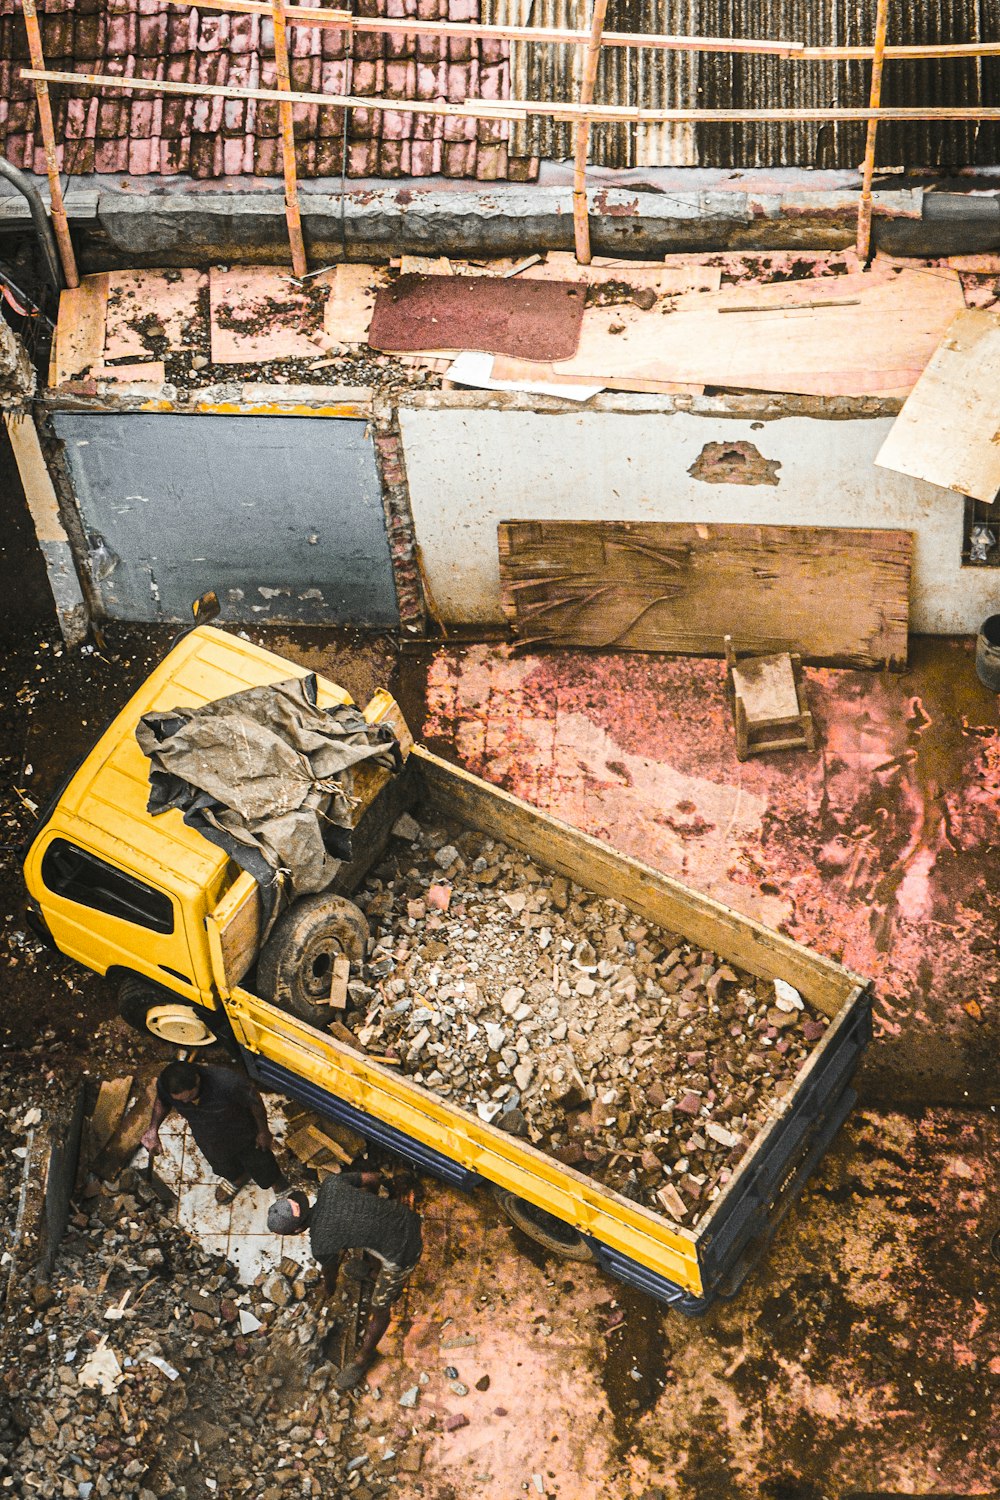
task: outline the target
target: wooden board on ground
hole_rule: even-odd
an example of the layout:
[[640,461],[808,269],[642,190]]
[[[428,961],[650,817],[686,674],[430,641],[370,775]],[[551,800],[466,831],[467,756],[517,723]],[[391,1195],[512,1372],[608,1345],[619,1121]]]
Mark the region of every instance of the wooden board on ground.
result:
[[122,270],[109,272],[104,358],[108,360],[132,357],[137,360],[145,359],[152,352],[160,355],[159,340],[165,340],[167,350],[176,351],[193,348],[196,340],[207,332],[198,299],[208,280],[206,274],[194,269],[169,269],[165,270]]
[[94,1164],[99,1174],[105,1177],[112,1177],[130,1161],[139,1147],[142,1136],[149,1124],[160,1066],[154,1066],[143,1071],[135,1079],[136,1091],[132,1104]]
[[592,286],[613,283],[622,283],[637,289],[651,289],[661,296],[672,296],[694,291],[719,291],[721,284],[721,269],[717,266],[698,264],[674,266],[658,262],[638,262],[612,257],[595,257],[589,265],[580,265],[571,252],[549,251],[545,261],[527,268],[519,274],[523,279],[551,279],[582,280]]
[[1000,316],[992,310],[964,311],[954,320],[904,405],[875,460],[878,465],[987,502],[994,502],[1000,489]]
[[126,1109],[133,1082],[132,1075],[101,1081],[95,1109],[86,1122],[86,1144],[85,1155],[88,1160],[93,1160],[101,1153],[117,1129]]
[[872,667],[906,665],[912,537],[907,531],[687,523],[523,521],[501,523],[498,528],[502,608],[523,643],[707,655],[722,654],[725,634],[737,633],[741,650],[762,653],[796,651],[811,662]]
[[823,395],[871,395],[902,398],[910,391],[953,318],[965,307],[960,280],[954,271],[940,268],[896,271],[890,269],[767,285],[746,284],[711,293],[693,292],[644,312],[630,305],[587,309],[576,354],[569,360],[548,363],[494,360],[495,379],[551,380],[561,374],[577,382],[650,381]]
[[78,287],[61,291],[57,327],[50,369],[50,386],[57,387],[71,380],[86,378],[93,366],[103,359],[109,282],[109,272],[83,278]]
[[330,276],[330,292],[324,314],[324,329],[328,340],[333,347],[366,343],[377,291],[390,282],[387,269],[367,264],[338,264]]

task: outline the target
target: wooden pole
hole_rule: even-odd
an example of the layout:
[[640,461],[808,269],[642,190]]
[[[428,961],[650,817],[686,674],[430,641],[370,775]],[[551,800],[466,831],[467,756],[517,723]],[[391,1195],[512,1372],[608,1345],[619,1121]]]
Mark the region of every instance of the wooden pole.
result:
[[[35,87],[50,193],[50,211],[64,276],[68,287],[75,288],[79,285],[79,277],[65,210],[56,151],[55,134],[47,83],[43,77],[35,77]],[[45,62],[35,0],[23,0],[22,6],[31,60],[35,73],[44,73]]]
[[[859,206],[856,244],[857,256],[862,263],[867,262],[870,250],[872,209],[872,188],[878,119],[874,117],[868,121],[865,154],[863,165],[861,202]],[[886,39],[889,0],[877,0],[874,44],[869,104],[872,111],[880,108],[882,78]]]
[[339,108],[357,108],[472,119],[496,118],[523,121],[534,115],[575,123],[582,119],[598,123],[646,125],[716,123],[881,122],[949,121],[979,120],[1000,122],[1000,105],[970,105],[914,107],[904,106],[873,109],[869,107],[745,108],[704,109],[700,108],[649,109],[631,105],[592,105],[583,109],[579,104],[529,100],[494,101],[472,100],[460,105],[428,100],[416,100],[292,91],[286,95],[279,90],[193,84],[153,79],[26,68],[20,71],[21,79],[122,90],[136,93],[167,94],[296,103]]
[[[590,228],[586,192],[586,168],[589,146],[590,120],[582,117],[576,125],[574,139],[574,176],[573,199],[574,235],[576,258],[580,264],[591,264]],[[584,56],[579,100],[581,108],[589,106],[593,100],[603,30],[608,0],[594,0],[591,29]]]
[[[463,38],[467,40],[496,39],[543,45],[586,45],[590,33],[571,29],[519,26],[492,26],[461,22],[426,22],[417,17],[403,19],[357,16],[344,9],[325,9],[293,4],[285,6],[286,23],[357,32]],[[773,55],[806,62],[872,60],[872,45],[807,46],[798,41],[753,39],[604,31],[601,46],[610,47],[732,54]],[[1000,55],[1000,40],[969,42],[886,46],[884,60],[970,59]],[[232,13],[270,15],[272,0],[198,0],[198,8]],[[192,0],[171,0],[177,4],[190,4]]]
[[277,77],[280,94],[279,113],[284,180],[285,210],[294,276],[304,278],[308,268],[302,233],[297,184],[293,105],[291,101],[291,87],[284,0],[272,0],[271,11],[274,27],[274,42]]

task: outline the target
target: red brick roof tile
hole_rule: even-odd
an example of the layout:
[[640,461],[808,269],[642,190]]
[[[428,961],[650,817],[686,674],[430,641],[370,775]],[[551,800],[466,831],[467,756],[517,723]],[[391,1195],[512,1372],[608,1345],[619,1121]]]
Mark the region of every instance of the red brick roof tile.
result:
[[[203,179],[245,174],[276,176],[282,172],[276,104],[266,102],[134,95],[53,85],[51,89],[60,169],[66,173],[190,174]],[[38,0],[46,65],[54,70],[155,77],[169,80],[244,87],[276,87],[272,21],[266,17],[208,12],[162,0]],[[486,40],[360,33],[351,40],[343,30],[290,26],[291,82],[294,90],[462,102],[468,97],[507,98],[510,90],[508,44]],[[348,176],[431,176],[527,180],[537,173],[537,160],[508,158],[508,122],[464,120],[358,108],[349,113],[346,164]],[[0,0],[0,149],[16,166],[43,173],[45,168],[33,88],[18,75],[29,57],[18,0]],[[342,111],[310,105],[295,106],[297,168],[303,177],[340,176],[342,156]],[[358,15],[477,21],[479,0],[354,0]],[[344,0],[312,0],[327,7]]]

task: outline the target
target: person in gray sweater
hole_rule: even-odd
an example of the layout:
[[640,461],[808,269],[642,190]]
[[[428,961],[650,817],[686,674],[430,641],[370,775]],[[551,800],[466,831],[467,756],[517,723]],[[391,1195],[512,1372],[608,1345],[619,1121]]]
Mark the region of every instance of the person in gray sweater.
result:
[[356,1359],[342,1368],[334,1379],[339,1390],[353,1390],[374,1362],[377,1346],[389,1325],[392,1305],[398,1300],[422,1253],[421,1221],[419,1215],[399,1202],[376,1196],[381,1179],[377,1172],[361,1171],[332,1174],[321,1183],[314,1203],[299,1189],[275,1201],[268,1212],[268,1229],[282,1236],[309,1231],[311,1251],[321,1266],[326,1293],[333,1293],[345,1251],[362,1250],[378,1260],[379,1268],[371,1300],[370,1315]]

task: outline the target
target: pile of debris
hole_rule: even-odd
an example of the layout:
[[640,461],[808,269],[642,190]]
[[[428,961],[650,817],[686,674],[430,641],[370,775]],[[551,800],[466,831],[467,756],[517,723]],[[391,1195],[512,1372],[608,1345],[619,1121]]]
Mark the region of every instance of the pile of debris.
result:
[[[323,1298],[319,1276],[303,1243],[305,1266],[290,1257],[246,1287],[226,1258],[177,1227],[144,1175],[129,1165],[106,1181],[91,1172],[77,1194],[68,1230],[47,1280],[22,1274],[8,1286],[3,1375],[0,1379],[0,1485],[5,1493],[82,1500],[100,1496],[181,1500],[220,1495],[276,1500],[287,1495],[349,1494],[367,1500],[387,1494],[413,1437],[413,1418],[388,1399],[374,1417],[359,1416],[331,1382],[337,1369],[353,1352],[359,1318],[357,1286],[346,1280],[333,1299]],[[41,1114],[38,1106],[3,1120],[14,1163]]]
[[485,1120],[524,1135],[549,1154],[635,1200],[693,1227],[720,1191],[827,1027],[789,984],[760,980],[675,935],[639,922],[620,903],[591,895],[564,878],[543,873],[524,856],[477,832],[422,828],[406,814],[393,831],[409,841],[409,850],[385,859],[358,898],[375,937],[366,982],[352,981],[352,1028],[361,1045],[398,1063],[408,1075]]

